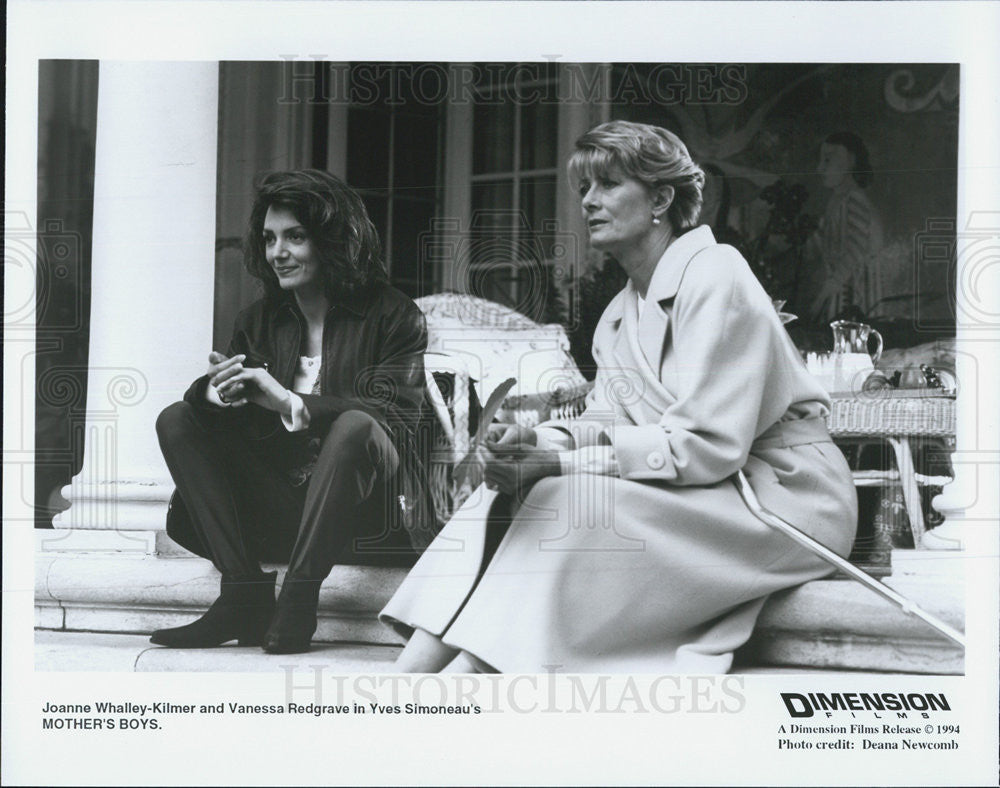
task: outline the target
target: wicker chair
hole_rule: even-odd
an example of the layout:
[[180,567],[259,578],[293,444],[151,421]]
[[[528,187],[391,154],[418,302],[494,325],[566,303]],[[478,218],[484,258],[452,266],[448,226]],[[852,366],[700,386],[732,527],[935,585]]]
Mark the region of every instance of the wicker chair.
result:
[[[564,418],[579,414],[590,387],[569,353],[569,343],[564,329],[559,324],[541,325],[509,308],[478,297],[456,293],[442,293],[416,299],[428,323],[428,349],[425,359],[428,394],[443,430],[434,451],[431,472],[432,493],[438,517],[444,522],[463,501],[466,494],[455,489],[451,471],[470,449],[469,391],[471,387],[482,403],[507,378],[518,380],[502,404],[496,417],[499,422],[533,426],[551,418]],[[435,379],[435,373],[453,376],[454,386],[442,387]]]

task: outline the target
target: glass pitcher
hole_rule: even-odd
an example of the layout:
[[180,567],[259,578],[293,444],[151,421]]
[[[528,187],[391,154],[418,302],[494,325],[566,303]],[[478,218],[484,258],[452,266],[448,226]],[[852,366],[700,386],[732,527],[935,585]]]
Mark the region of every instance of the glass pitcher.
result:
[[[863,323],[839,320],[830,324],[834,337],[834,354],[866,354],[871,358],[872,366],[877,365],[883,349],[883,339],[878,331]],[[873,337],[876,341],[876,347],[873,353],[869,348],[869,341]]]

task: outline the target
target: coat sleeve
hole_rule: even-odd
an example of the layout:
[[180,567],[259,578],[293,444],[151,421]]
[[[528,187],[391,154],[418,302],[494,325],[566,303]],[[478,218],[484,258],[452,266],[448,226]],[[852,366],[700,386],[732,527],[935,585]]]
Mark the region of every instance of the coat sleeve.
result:
[[386,315],[382,325],[381,350],[377,364],[359,372],[354,382],[354,396],[299,394],[309,413],[310,425],[327,425],[346,410],[359,410],[367,413],[386,426],[400,425],[414,430],[423,405],[425,383],[423,357],[427,347],[427,331],[425,319],[419,308],[410,300]]
[[677,485],[704,485],[719,482],[744,466],[761,423],[775,414],[774,421],[786,410],[790,399],[789,377],[781,372],[787,361],[780,351],[783,329],[767,295],[736,250],[717,247],[713,252],[690,262],[674,300],[667,331],[671,332],[672,357],[662,382],[678,395],[656,425],[616,425],[610,432],[622,478],[665,481]]

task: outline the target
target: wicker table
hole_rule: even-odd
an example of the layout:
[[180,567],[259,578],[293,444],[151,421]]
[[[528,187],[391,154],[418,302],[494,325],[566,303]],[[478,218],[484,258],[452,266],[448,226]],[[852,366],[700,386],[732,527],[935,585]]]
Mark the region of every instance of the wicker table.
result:
[[860,486],[877,486],[898,483],[901,487],[915,547],[919,547],[926,530],[918,485],[947,484],[951,477],[933,477],[916,473],[911,446],[911,439],[934,439],[945,445],[955,437],[955,398],[942,396],[935,390],[897,390],[858,395],[833,395],[831,410],[827,420],[831,436],[839,443],[860,443],[883,440],[892,448],[896,469],[887,471],[855,471],[855,485]]
[[[874,391],[860,395],[847,394],[831,396],[831,410],[827,418],[829,431],[836,442],[859,444],[883,442],[891,448],[897,468],[883,471],[854,471],[855,485],[861,487],[900,485],[915,548],[920,546],[925,528],[919,485],[944,485],[951,481],[950,477],[925,476],[916,472],[911,447],[911,439],[937,439],[946,449],[955,436],[955,401],[953,397],[942,396],[939,390],[915,390]],[[549,418],[574,418],[582,412],[586,396],[594,383],[586,382],[548,394],[507,398],[501,411],[502,420],[533,426]]]

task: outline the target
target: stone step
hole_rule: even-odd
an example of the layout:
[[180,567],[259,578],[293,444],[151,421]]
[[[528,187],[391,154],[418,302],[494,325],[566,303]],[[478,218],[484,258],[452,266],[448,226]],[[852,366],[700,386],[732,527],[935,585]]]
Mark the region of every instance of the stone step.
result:
[[269,655],[260,649],[233,645],[202,649],[170,649],[152,645],[146,635],[43,631],[35,633],[35,670],[41,671],[120,672],[283,672],[290,666],[304,671],[313,670],[318,666],[331,673],[389,673],[400,650],[399,646],[384,646],[343,643],[314,645],[308,653],[288,655]]
[[[947,675],[964,674],[964,650],[915,616],[905,614],[895,605],[858,583],[845,578],[816,581],[773,595],[765,605],[752,638],[737,657],[749,664],[768,665],[809,665],[815,667]],[[964,589],[951,578],[886,577],[883,582],[960,632],[964,629]]]
[[[209,563],[199,558],[166,558],[144,555],[73,554],[40,556],[36,565],[36,626],[49,630],[140,633],[188,623],[206,610],[219,593],[219,575]],[[316,641],[399,645],[401,641],[393,631],[377,622],[376,616],[406,575],[405,569],[337,565],[321,589]],[[278,570],[280,583],[285,566],[264,566],[265,570]]]
[[[773,596],[766,604],[751,642],[738,653],[739,670],[758,666],[944,674],[963,673],[963,651],[923,623],[852,580],[818,580]],[[40,629],[64,632],[149,633],[154,629],[187,623],[205,610],[218,594],[218,574],[205,560],[133,555],[49,553],[38,556],[36,570],[36,626]],[[338,565],[322,587],[316,643],[353,644],[382,648],[401,644],[398,636],[375,619],[404,576],[406,570]],[[954,627],[963,629],[963,594],[960,580],[950,577],[901,576],[888,579],[887,583]],[[173,652],[174,656],[147,655],[145,665],[164,660],[171,665],[201,658],[191,652]],[[250,663],[257,664],[263,652],[242,649]]]
[[[387,674],[393,672],[393,663],[400,650],[399,646],[376,646],[364,644],[314,644],[309,653],[292,655],[269,655],[257,648],[242,648],[232,645],[208,649],[177,650],[151,645],[145,635],[38,630],[35,634],[35,670],[42,672],[214,672],[239,673],[283,672],[291,668],[297,671],[313,671],[318,667],[331,674]],[[802,667],[744,665],[736,671],[744,675],[796,675],[855,676],[857,671]]]

